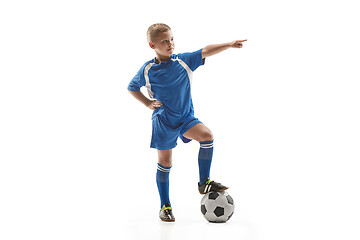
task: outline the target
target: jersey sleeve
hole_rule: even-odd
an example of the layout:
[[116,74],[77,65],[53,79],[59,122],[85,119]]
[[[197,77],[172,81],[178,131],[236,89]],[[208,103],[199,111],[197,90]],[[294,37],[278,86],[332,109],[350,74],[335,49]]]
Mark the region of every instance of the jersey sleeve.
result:
[[192,71],[194,71],[200,66],[205,64],[205,57],[203,60],[202,55],[202,49],[199,50],[194,52],[178,54],[178,58],[185,62],[189,67]]
[[131,91],[140,91],[140,89],[143,85],[144,87],[146,83],[144,75],[144,67],[141,67],[141,68],[134,77],[131,81],[128,86],[128,90]]

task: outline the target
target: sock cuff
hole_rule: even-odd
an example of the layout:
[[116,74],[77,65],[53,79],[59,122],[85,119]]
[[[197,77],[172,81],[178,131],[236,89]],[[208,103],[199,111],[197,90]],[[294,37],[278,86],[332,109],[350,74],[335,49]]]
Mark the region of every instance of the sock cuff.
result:
[[200,142],[200,148],[212,148],[213,146],[213,142],[214,140],[210,141],[206,141]]
[[157,165],[157,169],[162,172],[170,172],[171,167],[166,167],[158,163]]

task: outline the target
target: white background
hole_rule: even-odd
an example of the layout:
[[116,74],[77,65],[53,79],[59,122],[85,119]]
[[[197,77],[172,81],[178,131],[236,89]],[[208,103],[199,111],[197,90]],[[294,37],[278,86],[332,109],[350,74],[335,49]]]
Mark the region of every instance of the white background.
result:
[[[0,219],[0,238],[4,240],[17,239],[216,239],[360,239],[359,151],[360,137],[359,89],[360,41],[358,26],[360,18],[354,1],[279,1],[187,1],[64,1],[1,1],[0,6]],[[142,64],[155,56],[146,41],[146,29],[155,22],[164,22],[172,27],[176,44],[175,52],[195,51],[209,44],[248,38],[242,49],[232,49],[207,59],[206,64],[195,71],[192,92],[196,114],[215,134],[215,149],[211,177],[229,186],[236,205],[235,214],[227,224],[208,224],[200,214],[200,198],[196,186],[198,179],[197,159],[198,143],[179,144],[174,153],[170,193],[176,221],[173,225],[158,221],[159,200],[155,181],[157,152],[149,148],[151,131],[151,112],[128,94],[127,86]]]

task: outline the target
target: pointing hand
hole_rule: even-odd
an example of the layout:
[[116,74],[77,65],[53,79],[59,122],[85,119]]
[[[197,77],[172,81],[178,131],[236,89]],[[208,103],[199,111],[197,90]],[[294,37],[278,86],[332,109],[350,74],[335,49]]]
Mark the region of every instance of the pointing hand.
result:
[[244,40],[236,40],[231,43],[231,47],[236,48],[242,48],[243,44],[242,43],[248,40],[246,39]]

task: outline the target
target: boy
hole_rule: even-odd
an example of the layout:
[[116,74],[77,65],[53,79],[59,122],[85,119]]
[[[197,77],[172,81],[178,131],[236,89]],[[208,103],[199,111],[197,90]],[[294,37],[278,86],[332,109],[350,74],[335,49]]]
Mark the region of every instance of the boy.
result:
[[[143,65],[129,84],[128,89],[133,96],[147,107],[154,111],[152,117],[152,131],[151,148],[156,148],[158,151],[158,160],[156,180],[161,201],[161,208],[159,216],[162,221],[167,221],[171,222],[175,221],[172,210],[169,198],[169,174],[172,164],[172,150],[177,144],[177,138],[181,138],[186,143],[196,139],[200,144],[198,159],[200,181],[197,186],[201,195],[211,191],[216,191],[220,192],[229,188],[209,179],[213,150],[213,136],[210,130],[194,116],[194,111],[191,96],[190,88],[192,76],[192,72],[205,63],[205,58],[221,52],[229,48],[242,48],[242,42],[247,40],[239,40],[228,43],[207,46],[193,53],[173,54],[175,45],[173,35],[170,27],[165,24],[160,23],[151,25],[147,32],[148,45],[155,51],[156,57]],[[146,98],[140,90],[142,86],[146,86],[150,99]]]

